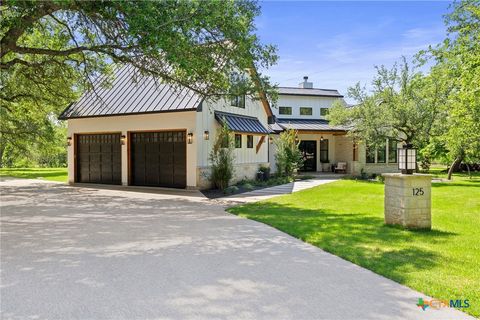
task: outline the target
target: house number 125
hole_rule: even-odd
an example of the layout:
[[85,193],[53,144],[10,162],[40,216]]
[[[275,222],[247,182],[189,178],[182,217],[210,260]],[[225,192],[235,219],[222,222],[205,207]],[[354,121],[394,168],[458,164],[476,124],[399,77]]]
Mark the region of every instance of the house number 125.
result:
[[422,196],[424,195],[424,191],[423,188],[414,188],[412,189],[413,191],[413,196]]

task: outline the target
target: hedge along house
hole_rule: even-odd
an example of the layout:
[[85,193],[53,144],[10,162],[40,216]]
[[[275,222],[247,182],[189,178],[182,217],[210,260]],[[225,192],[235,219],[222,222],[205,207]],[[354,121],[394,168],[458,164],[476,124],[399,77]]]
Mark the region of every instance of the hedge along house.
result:
[[308,77],[304,77],[304,81],[300,83],[298,87],[278,87],[278,108],[272,108],[277,122],[269,127],[275,133],[271,137],[269,146],[270,150],[269,159],[272,170],[276,171],[275,158],[275,147],[274,140],[278,138],[278,134],[287,129],[296,129],[299,142],[299,147],[305,161],[300,171],[309,172],[330,172],[340,165],[346,164],[345,174],[359,175],[362,171],[369,173],[398,172],[397,159],[397,142],[386,141],[385,145],[377,147],[376,149],[366,148],[365,144],[356,144],[348,134],[348,128],[341,126],[332,126],[326,118],[334,102],[338,100],[343,100],[343,96],[336,90],[314,88],[313,83],[308,81]]
[[68,120],[68,183],[95,183],[204,189],[210,187],[209,175],[210,169],[209,154],[214,144],[217,130],[224,121],[235,134],[236,145],[235,152],[235,180],[254,177],[260,166],[268,166],[267,123],[272,113],[270,107],[263,94],[259,92],[259,99],[252,99],[241,96],[213,101],[205,100],[188,88],[179,88],[160,82],[152,77],[138,76],[133,66],[123,66],[116,71],[113,81],[108,86],[105,79],[99,79],[94,85],[94,90],[84,93],[82,97],[66,109],[58,119]]

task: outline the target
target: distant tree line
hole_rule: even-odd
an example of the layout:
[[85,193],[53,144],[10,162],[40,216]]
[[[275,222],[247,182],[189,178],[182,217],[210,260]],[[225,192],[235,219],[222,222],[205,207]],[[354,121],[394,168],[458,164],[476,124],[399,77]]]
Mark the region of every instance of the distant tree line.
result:
[[[386,139],[392,139],[411,144],[419,150],[419,158],[421,165],[426,169],[433,160],[450,163],[449,180],[452,172],[459,168],[462,163],[480,164],[480,0],[468,0],[460,2],[456,2],[451,5],[451,12],[445,16],[448,35],[442,43],[420,52],[410,64],[405,58],[399,63],[390,68],[384,66],[376,67],[377,73],[372,83],[372,90],[370,91],[358,84],[348,90],[348,96],[353,98],[359,103],[351,108],[338,102],[329,115],[333,124],[352,126],[351,135],[373,147],[384,143]],[[416,71],[419,66],[425,66],[426,62],[434,64],[426,74]]]

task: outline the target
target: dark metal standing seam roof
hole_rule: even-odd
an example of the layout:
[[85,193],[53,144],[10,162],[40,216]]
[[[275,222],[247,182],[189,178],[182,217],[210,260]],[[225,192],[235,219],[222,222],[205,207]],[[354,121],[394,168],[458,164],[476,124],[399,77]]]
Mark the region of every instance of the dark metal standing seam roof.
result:
[[188,110],[195,110],[202,101],[202,97],[190,89],[183,87],[177,87],[160,82],[156,78],[141,75],[132,65],[125,65],[116,70],[113,82],[110,86],[107,77],[100,77],[94,84],[94,90],[84,93],[78,101],[68,106],[66,110],[60,115],[59,119],[106,116],[161,112],[183,111]]
[[285,129],[303,130],[316,131],[334,131],[338,132],[343,131],[347,131],[347,128],[343,126],[334,126],[330,125],[328,120],[320,119],[297,119],[281,118],[277,118],[277,124],[281,127]]
[[342,96],[338,91],[339,90],[331,89],[308,88],[285,87],[278,87],[279,96],[280,95],[296,95],[311,96],[315,96],[334,97],[343,98],[343,94]]
[[268,134],[269,132],[256,117],[235,114],[218,111],[215,111],[215,119],[222,124],[225,122],[229,129],[235,132],[254,133]]

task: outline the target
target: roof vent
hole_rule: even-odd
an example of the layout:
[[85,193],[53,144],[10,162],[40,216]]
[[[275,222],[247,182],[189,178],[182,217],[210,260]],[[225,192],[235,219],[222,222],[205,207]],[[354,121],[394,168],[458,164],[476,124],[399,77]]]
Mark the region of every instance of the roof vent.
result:
[[311,89],[313,88],[313,84],[312,82],[308,82],[308,76],[305,76],[303,77],[304,81],[299,84],[299,87],[302,88],[307,89]]

